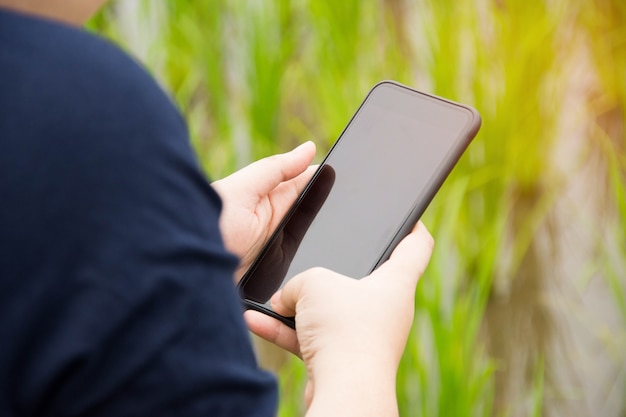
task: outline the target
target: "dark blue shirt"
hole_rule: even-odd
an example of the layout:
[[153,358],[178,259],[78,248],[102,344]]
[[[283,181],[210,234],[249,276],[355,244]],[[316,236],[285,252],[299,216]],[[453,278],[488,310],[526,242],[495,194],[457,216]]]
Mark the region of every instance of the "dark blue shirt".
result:
[[225,251],[218,227],[221,202],[200,171],[189,143],[186,125],[172,103],[147,73],[116,47],[81,30],[0,10],[0,416],[269,416],[275,414],[276,390],[274,378],[257,368],[232,278],[237,259]]

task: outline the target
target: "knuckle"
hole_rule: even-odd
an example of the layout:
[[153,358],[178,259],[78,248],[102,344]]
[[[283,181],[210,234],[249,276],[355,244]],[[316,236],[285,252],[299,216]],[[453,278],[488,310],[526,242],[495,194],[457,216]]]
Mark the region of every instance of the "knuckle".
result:
[[330,272],[329,270],[323,267],[317,266],[315,267],[313,267],[306,271],[310,274],[314,276],[324,275]]

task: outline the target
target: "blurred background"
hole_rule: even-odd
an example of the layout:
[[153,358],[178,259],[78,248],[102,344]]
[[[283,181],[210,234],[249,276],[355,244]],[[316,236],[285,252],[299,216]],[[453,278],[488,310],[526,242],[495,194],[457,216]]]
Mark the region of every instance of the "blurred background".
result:
[[[258,158],[288,150],[308,139],[316,141],[320,158],[326,153],[371,87],[380,80],[393,79],[412,87],[475,106],[483,116],[483,128],[423,217],[437,242],[432,261],[418,289],[415,325],[397,377],[401,416],[626,416],[626,0],[237,0],[181,1],[119,0],[112,3],[88,25],[134,55],[156,76],[187,118],[196,153],[212,179],[220,178]],[[306,373],[299,361],[258,345],[263,365],[278,372],[281,388],[281,417],[303,415],[302,393]]]

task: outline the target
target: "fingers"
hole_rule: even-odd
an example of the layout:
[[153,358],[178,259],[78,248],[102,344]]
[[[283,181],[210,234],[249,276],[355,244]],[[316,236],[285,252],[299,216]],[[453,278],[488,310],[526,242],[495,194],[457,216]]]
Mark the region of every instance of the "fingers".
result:
[[304,172],[303,172],[297,176],[292,180],[292,184],[295,188],[295,195],[299,195],[311,179],[313,175],[319,166],[317,165],[311,165],[306,168]]
[[[316,148],[314,142],[308,141],[295,148],[294,150],[284,154],[274,155],[260,160],[253,163],[244,169],[249,180],[254,186],[258,195],[266,195],[283,182],[293,179],[305,172],[311,163],[314,157]],[[306,182],[303,178],[303,187]]]
[[262,338],[292,353],[297,356],[300,356],[300,350],[295,330],[290,328],[278,320],[254,310],[247,310],[244,314],[244,318],[250,331]]
[[434,245],[434,240],[422,222],[420,221],[416,225],[412,231],[400,242],[393,252],[390,257],[373,275],[384,274],[390,274],[406,281],[408,285],[415,287],[419,279],[424,272],[430,259]]

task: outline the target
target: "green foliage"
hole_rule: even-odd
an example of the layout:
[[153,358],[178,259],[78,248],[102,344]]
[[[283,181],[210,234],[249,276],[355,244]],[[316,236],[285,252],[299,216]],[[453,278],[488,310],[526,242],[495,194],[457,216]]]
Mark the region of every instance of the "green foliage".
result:
[[[593,114],[612,108],[621,134],[602,126],[589,135],[589,147],[598,145],[604,155],[610,211],[614,213],[618,226],[613,233],[614,251],[591,261],[598,268],[602,267],[616,295],[617,303],[626,317],[625,284],[626,224],[626,145],[624,124],[626,119],[626,11],[623,1],[591,2],[559,0],[553,1],[422,0],[415,2],[400,0],[295,0],[255,1],[237,0],[140,2],[135,10],[116,1],[90,23],[91,29],[107,35],[139,56],[169,90],[188,120],[193,143],[204,166],[213,177],[220,177],[260,157],[287,150],[309,138],[317,141],[320,158],[340,133],[369,89],[381,79],[393,79],[444,97],[474,105],[483,115],[483,128],[430,207],[424,218],[438,245],[417,294],[415,324],[398,374],[398,394],[401,416],[485,416],[508,412],[493,409],[497,390],[493,380],[500,364],[488,355],[482,320],[496,283],[511,281],[523,266],[536,237],[563,192],[567,179],[554,165],[554,150],[564,119],[562,110],[567,98],[567,78],[573,66],[564,65],[581,47],[568,41],[570,33],[584,29],[592,46],[594,66],[603,89]],[[305,371],[295,360],[281,370],[281,417],[301,415]],[[541,415],[547,363],[541,355],[528,391],[521,396],[531,404],[528,414]],[[136,32],[150,32],[149,45],[136,43]]]

